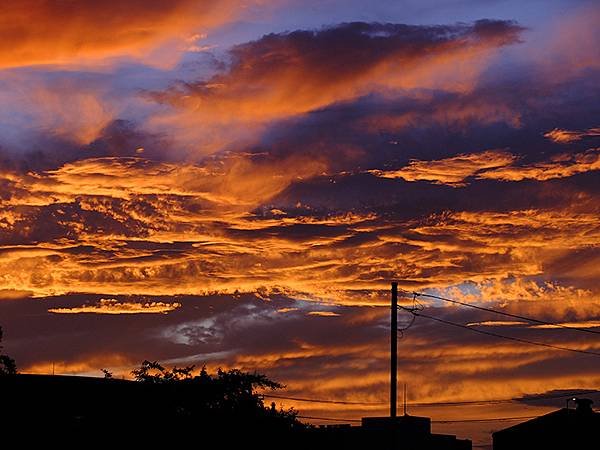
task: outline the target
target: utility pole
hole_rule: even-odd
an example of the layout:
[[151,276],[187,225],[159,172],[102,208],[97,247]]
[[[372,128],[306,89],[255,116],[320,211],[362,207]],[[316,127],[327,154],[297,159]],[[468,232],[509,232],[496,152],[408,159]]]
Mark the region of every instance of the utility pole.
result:
[[390,418],[397,418],[397,334],[398,330],[397,323],[398,288],[398,282],[391,282],[391,326],[390,359]]

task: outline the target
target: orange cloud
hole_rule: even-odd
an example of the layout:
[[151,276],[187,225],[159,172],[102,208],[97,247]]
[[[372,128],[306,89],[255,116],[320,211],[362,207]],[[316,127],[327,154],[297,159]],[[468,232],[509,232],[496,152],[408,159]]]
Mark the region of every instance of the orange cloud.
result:
[[341,315],[337,313],[332,311],[312,311],[308,313],[308,315],[326,317],[337,317]]
[[442,160],[428,161],[413,160],[405,167],[399,170],[391,171],[372,170],[371,173],[378,177],[389,178],[401,178],[407,181],[429,181],[440,184],[447,184],[457,186],[464,186],[465,179],[487,169],[491,169],[506,166],[516,160],[516,157],[506,151],[498,150],[488,150],[480,153],[464,154]]
[[594,148],[582,153],[568,154],[562,154],[552,157],[550,161],[537,163],[525,166],[507,166],[485,171],[479,174],[477,178],[486,179],[495,179],[505,181],[520,181],[526,179],[532,179],[543,181],[553,179],[569,177],[581,173],[600,170],[600,148]]
[[494,327],[499,326],[497,327],[507,326],[524,325],[526,326],[531,324],[529,322],[515,321],[500,321],[496,320],[494,321],[490,321],[472,322],[465,324],[468,326],[485,326]]
[[214,162],[209,161],[204,165],[199,165],[158,162],[136,157],[110,157],[85,159],[63,165],[58,169],[39,174],[16,175],[9,172],[0,175],[14,184],[17,194],[14,201],[19,204],[40,205],[72,201],[82,194],[125,199],[141,195],[167,195],[190,196],[224,207],[237,208],[241,211],[245,211],[274,196],[295,180],[310,177],[326,171],[326,162],[294,155],[278,160],[253,161],[248,155],[233,155]]
[[596,137],[600,136],[600,127],[596,127],[594,128],[590,128],[586,130],[580,131],[565,130],[556,128],[544,134],[544,138],[545,137],[557,143],[568,143],[581,140],[588,137]]
[[557,329],[561,330],[565,327],[570,328],[600,328],[600,321],[591,320],[574,322],[563,322],[555,324],[549,324],[535,325],[530,322],[522,321],[507,321],[495,320],[491,321],[472,322],[465,325],[470,326],[477,326],[500,327],[521,326],[525,326],[534,329]]
[[86,305],[78,307],[68,308],[53,308],[48,310],[48,312],[59,314],[78,314],[82,313],[105,314],[165,314],[181,307],[180,303],[149,302],[145,303],[135,302],[120,302],[115,299],[101,299],[97,305]]
[[[32,244],[3,249],[0,272],[5,288],[31,291],[35,297],[72,291],[95,293],[110,285],[112,294],[166,295],[217,292],[250,292],[275,289],[300,298],[331,301],[344,304],[383,304],[387,301],[386,280],[392,274],[406,279],[409,286],[434,287],[453,285],[466,281],[482,283],[479,289],[491,298],[536,298],[547,295],[549,288],[539,291],[537,283],[503,285],[486,283],[515,276],[519,279],[544,274],[550,264],[573,251],[600,243],[596,212],[571,210],[519,210],[507,212],[450,212],[426,220],[394,225],[383,221],[377,214],[319,217],[279,215],[258,220],[250,211],[257,205],[242,197],[227,210],[226,203],[211,204],[196,200],[196,191],[172,185],[177,194],[161,193],[167,183],[180,178],[158,177],[165,166],[148,163],[149,177],[135,189],[136,170],[131,170],[132,181],[115,177],[114,190],[105,190],[99,168],[116,176],[121,167],[116,161],[93,161],[84,164],[73,173],[70,168],[63,174],[73,186],[61,194],[52,194],[52,184],[46,185],[46,197],[63,196],[63,203],[45,203],[41,206],[4,206],[19,209],[22,215],[0,235],[5,242],[21,238]],[[589,263],[584,260],[569,264],[569,270],[560,272],[574,280],[592,276],[594,272],[579,273],[575,268]],[[576,290],[552,288],[553,296],[587,298],[591,293]],[[76,195],[77,174],[85,168],[81,184],[90,195]],[[186,188],[194,187],[193,175]],[[39,215],[48,208],[50,215]],[[45,185],[44,176],[37,183]]]
[[432,27],[386,24],[351,23],[314,31],[299,31],[265,36],[259,40],[234,47],[231,51],[232,62],[228,70],[207,80],[194,83],[181,83],[166,91],[147,93],[149,97],[159,102],[175,106],[177,110],[153,118],[147,125],[152,130],[178,129],[178,139],[185,142],[202,143],[202,151],[209,153],[238,140],[251,140],[267,122],[306,113],[339,102],[348,101],[373,92],[387,93],[398,89],[441,88],[462,92],[470,89],[494,52],[500,47],[517,42],[521,28],[511,22],[483,20],[469,26]]
[[65,361],[61,360],[51,361],[40,361],[20,368],[21,373],[34,374],[40,374],[73,375],[102,376],[101,368],[106,368],[111,370],[115,376],[126,378],[131,378],[130,371],[140,361],[133,361],[125,356],[120,354],[101,354],[97,355],[93,355],[73,361]]
[[0,299],[7,300],[11,300],[27,298],[31,296],[32,292],[27,291],[23,291],[8,289],[0,289]]
[[590,320],[591,321],[571,322],[565,322],[559,323],[555,325],[536,325],[532,328],[547,329],[558,329],[564,327],[590,328],[600,328],[600,321],[596,321]]
[[570,154],[561,154],[553,156],[550,161],[521,166],[513,165],[519,158],[508,152],[497,150],[488,150],[480,153],[464,154],[449,158],[431,161],[413,160],[406,167],[393,171],[371,170],[372,175],[384,178],[399,178],[409,181],[428,181],[438,184],[445,184],[457,187],[464,187],[467,179],[473,177],[480,179],[494,179],[504,181],[518,181],[529,179],[544,181],[552,179],[569,177],[578,174],[600,169],[600,149],[594,148],[582,153]]
[[121,55],[146,58],[161,45],[172,44],[181,51],[190,46],[189,39],[200,30],[205,31],[240,15],[249,2],[234,0],[177,0],[166,2],[159,0],[123,0],[116,4],[91,0],[59,2],[44,0],[24,0],[20,1],[2,0],[1,4],[2,14],[0,21],[0,67],[12,67],[39,64],[61,64],[82,63]]

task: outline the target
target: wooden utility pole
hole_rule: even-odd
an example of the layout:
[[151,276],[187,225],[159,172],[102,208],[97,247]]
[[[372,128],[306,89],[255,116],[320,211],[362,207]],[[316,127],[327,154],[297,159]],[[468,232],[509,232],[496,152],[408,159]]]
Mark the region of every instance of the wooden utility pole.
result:
[[397,417],[397,331],[398,333],[397,318],[398,292],[398,282],[392,282],[391,287],[391,326],[390,359],[390,417],[393,418]]

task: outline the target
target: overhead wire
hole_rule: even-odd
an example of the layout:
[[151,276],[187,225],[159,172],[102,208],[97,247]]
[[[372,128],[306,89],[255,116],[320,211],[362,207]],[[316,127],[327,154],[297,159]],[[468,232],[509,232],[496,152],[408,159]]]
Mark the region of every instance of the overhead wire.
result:
[[379,405],[388,404],[385,402],[365,402],[349,401],[337,400],[317,399],[313,399],[298,397],[293,397],[284,396],[269,394],[262,394],[263,397],[267,398],[271,398],[311,403],[329,404],[352,405],[368,406],[369,405]]
[[533,341],[521,338],[514,337],[486,331],[436,317],[412,310],[399,305],[399,308],[407,311],[417,316],[423,317],[432,320],[452,326],[464,329],[486,335],[513,341],[523,343],[555,349],[600,357],[600,353],[586,350],[577,349],[541,342]]
[[[401,328],[397,328],[400,333],[398,339],[402,339],[404,337],[404,333],[414,325],[416,319],[416,315],[412,314],[410,322]],[[418,294],[414,293],[413,298],[413,306],[409,308],[405,306],[405,309],[411,312],[414,311],[421,311],[424,307],[417,299],[417,295]]]
[[568,392],[570,393],[556,394],[540,395],[533,397],[518,397],[507,399],[499,399],[479,400],[467,401],[445,402],[408,403],[408,407],[439,407],[468,406],[472,406],[496,404],[546,400],[558,399],[570,397],[575,397],[580,395],[595,394],[600,394],[600,391],[596,390],[580,390],[582,391]]
[[[600,394],[599,390],[581,390],[567,393],[557,394],[540,395],[533,397],[518,397],[506,399],[475,400],[469,401],[441,402],[431,402],[409,403],[406,405],[409,407],[443,407],[466,406],[472,406],[532,401],[551,400],[590,394]],[[299,397],[270,394],[261,394],[262,397],[302,402],[315,403],[366,406],[387,405],[389,402],[369,402],[349,401],[325,399],[320,399]]]
[[457,300],[425,293],[402,291],[406,294],[413,295],[413,298],[418,297],[426,297],[440,300],[483,311],[484,311],[516,319],[524,320],[530,322],[548,326],[570,330],[592,334],[600,334],[600,331],[584,328],[566,325],[559,323],[547,321],[522,315],[510,313],[491,308],[475,305]]
[[297,418],[313,420],[331,421],[342,422],[362,422],[361,419],[352,419],[340,418],[322,417],[308,416],[298,415]]
[[[432,316],[423,313],[424,305],[419,302],[417,297],[427,297],[449,302],[476,309],[534,323],[565,329],[594,334],[600,334],[598,331],[556,323],[521,315],[509,313],[430,294],[412,292],[413,300],[413,305],[410,307],[399,305],[398,308],[412,314],[411,322],[399,329],[401,339],[405,331],[412,327],[417,317],[422,317],[442,323],[486,335],[522,343],[560,350],[595,356],[600,356],[600,353],[567,347],[494,333]],[[437,402],[408,404],[412,407],[432,407],[449,406],[480,405],[513,402],[518,401],[531,401],[569,397],[585,394],[596,393],[594,389],[563,394],[505,399],[480,400],[456,402]],[[382,405],[388,402],[367,402],[345,401],[292,397],[268,394],[263,394],[263,397],[314,403],[354,405]],[[512,417],[451,420],[435,420],[431,423],[459,423],[527,420],[538,416]],[[296,416],[303,419],[342,422],[361,422],[360,419],[350,419],[309,416]]]
[[[456,423],[469,423],[492,422],[511,421],[526,420],[538,417],[539,416],[520,416],[516,417],[498,417],[492,418],[470,419],[461,419],[435,420],[431,420],[431,423],[443,424]],[[329,417],[309,416],[299,415],[295,417],[302,419],[327,421],[359,423],[363,421],[360,419],[336,418]]]
[[539,416],[518,416],[516,417],[500,417],[492,418],[470,419],[443,420],[432,420],[432,423],[444,424],[453,423],[469,423],[490,422],[513,421],[533,419]]

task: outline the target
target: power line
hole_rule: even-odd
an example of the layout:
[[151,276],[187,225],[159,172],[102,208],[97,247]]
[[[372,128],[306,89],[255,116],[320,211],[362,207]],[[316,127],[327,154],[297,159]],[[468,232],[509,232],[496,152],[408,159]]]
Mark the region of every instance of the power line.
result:
[[[413,304],[412,308],[401,306],[397,307],[412,314],[412,320],[406,327],[398,330],[405,331],[412,326],[416,317],[420,316],[446,324],[490,336],[527,344],[541,346],[554,349],[596,356],[600,356],[600,353],[560,346],[513,337],[485,331],[421,313],[423,305],[418,302],[417,296],[430,297],[485,311],[542,324],[580,331],[589,332],[596,334],[600,334],[592,330],[568,326],[495,310],[433,295],[413,292]],[[383,405],[385,402],[363,402],[296,397],[266,394],[262,397],[313,403],[368,406],[366,405]],[[523,398],[511,399],[485,400],[458,402],[416,403],[410,404],[411,407],[477,405],[482,405],[526,400]],[[559,398],[589,393],[595,391],[587,391],[553,396],[540,396],[527,400],[541,400],[547,398]],[[337,420],[339,419],[307,417],[316,420]]]
[[[402,328],[397,328],[400,333],[399,339],[402,339],[404,336],[406,331],[407,331],[414,325],[416,318],[415,314],[411,316],[411,321],[403,326]],[[417,300],[417,296],[415,293],[413,296],[413,303],[412,307],[407,309],[414,310],[421,310],[423,309],[423,305]]]
[[490,422],[513,421],[522,420],[526,420],[536,418],[539,416],[519,416],[517,417],[507,417],[493,418],[471,419],[447,420],[432,420],[432,423],[444,424],[453,423],[469,423]]
[[[539,416],[519,416],[517,417],[500,417],[492,418],[470,419],[446,420],[432,420],[431,423],[443,424],[456,423],[471,423],[492,422],[513,421],[533,419]],[[297,417],[302,419],[326,421],[343,422],[361,423],[363,421],[360,419],[336,418],[328,417],[306,416],[298,415]]]
[[283,396],[268,394],[262,394],[263,397],[280,399],[312,403],[332,404],[349,405],[380,405],[387,404],[387,402],[365,402],[328,400],[322,399],[313,399],[298,397],[291,397]]
[[[594,334],[600,334],[600,331],[566,325],[525,316],[510,313],[467,303],[456,300],[429,294],[413,292],[412,295],[415,296],[427,297],[436,299],[468,307],[509,317],[549,326],[565,329]],[[405,293],[409,293],[406,290]]]
[[297,417],[302,419],[317,420],[327,421],[344,422],[362,422],[362,420],[360,419],[351,419],[339,418],[323,417],[307,416],[303,416],[299,415],[295,417]]
[[400,306],[400,308],[406,310],[412,314],[442,323],[486,335],[509,340],[517,342],[540,346],[554,349],[596,356],[600,356],[600,353],[596,352],[565,347],[555,345],[541,342],[532,341],[520,338],[509,336],[499,334],[482,330],[453,322],[436,317],[431,316]]
[[[574,397],[580,395],[600,393],[598,390],[583,390],[568,393],[558,394],[541,395],[533,397],[520,397],[505,399],[474,400],[470,401],[440,402],[432,402],[410,403],[407,404],[408,407],[444,407],[488,405],[493,404],[512,403],[522,401],[536,401],[558,399],[569,397]],[[260,394],[266,398],[271,398],[311,403],[328,404],[353,405],[366,406],[387,405],[387,402],[365,402],[322,399],[287,396],[268,394]]]
[[525,401],[536,401],[553,399],[557,399],[595,393],[600,393],[598,390],[584,390],[561,394],[557,394],[541,395],[529,398],[527,397],[519,397],[507,399],[474,400],[472,401],[442,402],[417,403],[409,404],[407,406],[416,407],[434,407],[457,406],[466,406],[473,405],[471,406],[496,404],[520,402]]

